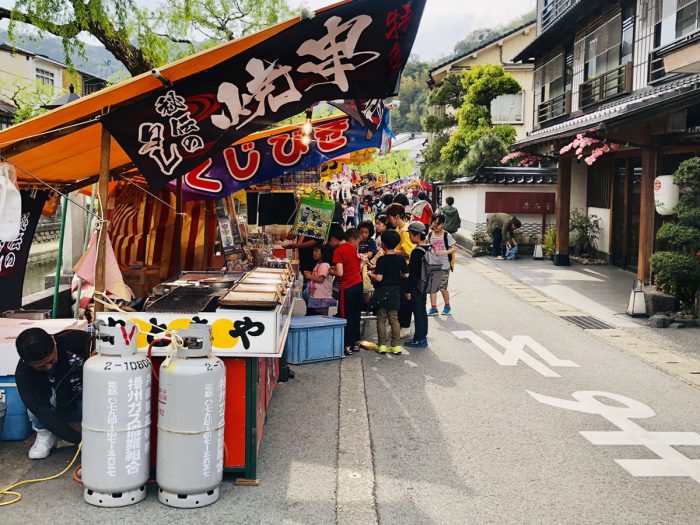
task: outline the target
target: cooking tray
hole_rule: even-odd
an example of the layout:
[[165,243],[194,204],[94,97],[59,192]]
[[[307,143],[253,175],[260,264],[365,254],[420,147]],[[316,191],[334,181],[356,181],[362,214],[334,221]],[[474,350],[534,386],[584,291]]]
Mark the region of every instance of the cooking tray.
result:
[[224,306],[241,307],[245,308],[249,307],[262,308],[273,308],[277,306],[278,302],[278,296],[277,292],[246,292],[233,290],[219,300],[219,305]]

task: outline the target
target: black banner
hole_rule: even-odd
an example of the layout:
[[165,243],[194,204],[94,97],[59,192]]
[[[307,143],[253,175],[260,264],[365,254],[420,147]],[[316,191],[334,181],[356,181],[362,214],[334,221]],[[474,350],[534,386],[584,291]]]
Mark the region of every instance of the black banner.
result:
[[[213,67],[187,78],[105,116],[104,124],[153,187],[158,189],[167,182],[201,166],[222,149],[252,133],[301,112],[319,101],[363,99],[382,99],[397,94],[401,74],[413,45],[426,0],[355,0],[317,14],[313,19],[303,19],[283,31]],[[366,115],[366,120],[375,120],[375,115]]]
[[21,190],[22,202],[22,211],[19,236],[12,242],[0,241],[0,288],[3,292],[0,296],[0,312],[22,308],[22,294],[28,256],[36,228],[45,202],[48,195],[48,191]]

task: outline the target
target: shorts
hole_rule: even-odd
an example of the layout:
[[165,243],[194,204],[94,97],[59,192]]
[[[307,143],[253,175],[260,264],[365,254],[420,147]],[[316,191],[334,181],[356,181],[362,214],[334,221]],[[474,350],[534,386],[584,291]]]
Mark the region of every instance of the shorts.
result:
[[442,270],[442,274],[440,286],[439,291],[447,290],[449,282],[450,270]]

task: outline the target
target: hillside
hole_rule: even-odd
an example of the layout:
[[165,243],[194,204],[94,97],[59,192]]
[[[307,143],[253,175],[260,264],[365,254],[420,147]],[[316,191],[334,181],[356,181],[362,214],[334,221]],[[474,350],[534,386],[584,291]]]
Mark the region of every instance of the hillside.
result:
[[[72,56],[75,68],[102,78],[108,78],[118,72],[125,70],[122,64],[115,59],[113,55],[102,46],[86,45],[86,49],[87,61],[76,55]],[[47,35],[40,41],[34,41],[27,38],[20,37],[14,42],[9,42],[6,30],[0,30],[0,41],[19,47],[28,51],[46,56],[53,60],[63,63],[65,63],[64,53],[62,44],[59,38]]]

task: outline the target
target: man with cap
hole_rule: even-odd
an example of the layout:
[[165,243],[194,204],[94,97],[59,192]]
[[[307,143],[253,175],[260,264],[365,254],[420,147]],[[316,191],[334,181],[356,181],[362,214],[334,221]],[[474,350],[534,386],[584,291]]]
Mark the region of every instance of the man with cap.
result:
[[410,302],[414,319],[415,326],[413,338],[403,346],[415,348],[427,348],[428,319],[426,307],[427,293],[419,291],[424,256],[429,248],[427,245],[427,235],[428,229],[422,222],[414,221],[409,224],[407,230],[410,236],[410,240],[415,246],[410,255],[409,266],[409,276],[406,283],[406,299]]
[[28,454],[30,459],[42,459],[47,457],[56,445],[59,438],[77,445],[81,440],[81,433],[73,428],[69,423],[82,421],[82,376],[84,361],[89,355],[90,336],[87,332],[78,330],[68,330],[52,335],[40,328],[29,328],[18,335],[16,345],[20,360],[16,369],[15,375],[18,392],[28,411],[28,415],[36,434],[36,439]]

